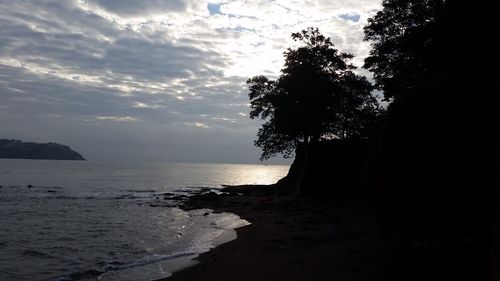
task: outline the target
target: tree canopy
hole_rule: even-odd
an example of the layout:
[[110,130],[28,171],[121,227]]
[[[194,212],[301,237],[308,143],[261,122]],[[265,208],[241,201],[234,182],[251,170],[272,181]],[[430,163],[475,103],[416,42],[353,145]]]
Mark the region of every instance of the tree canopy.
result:
[[371,41],[373,48],[364,66],[373,72],[377,88],[383,90],[385,98],[392,101],[388,109],[387,122],[384,126],[386,149],[391,155],[391,172],[413,179],[418,178],[427,183],[431,177],[440,178],[444,183],[453,177],[460,183],[466,182],[462,177],[473,175],[472,171],[492,169],[492,164],[500,153],[497,132],[500,127],[500,118],[497,106],[499,102],[499,85],[496,81],[499,74],[499,44],[495,37],[495,16],[491,5],[477,5],[462,1],[430,0],[383,0],[383,9],[370,19],[365,29],[365,39]]
[[354,55],[339,52],[329,38],[321,34],[317,28],[309,28],[291,35],[293,40],[301,44],[300,47],[287,49],[284,54],[285,58],[285,63],[280,75],[277,80],[272,80],[264,76],[256,76],[246,81],[249,85],[251,110],[250,115],[252,119],[259,118],[266,121],[259,130],[255,144],[263,150],[261,159],[266,159],[281,153],[286,157],[291,156],[298,144],[303,143],[316,142],[320,140],[338,138],[343,139],[364,137],[368,126],[373,121],[378,109],[377,101],[371,94],[372,86],[366,78],[358,75],[352,71],[356,68],[348,62]]
[[[369,57],[365,59],[365,67],[373,72],[377,88],[383,90],[386,99],[404,103],[408,98],[412,102],[416,102],[415,97],[424,95],[428,98],[438,99],[442,96],[453,93],[451,97],[445,97],[446,102],[457,98],[457,94],[463,93],[465,88],[476,87],[478,80],[490,81],[497,68],[498,57],[497,53],[498,43],[494,43],[493,37],[493,23],[494,19],[491,14],[491,10],[479,5],[471,5],[463,1],[429,0],[384,0],[382,4],[383,8],[373,17],[368,20],[368,25],[364,27],[365,39],[372,42],[372,49]],[[489,63],[485,63],[486,55],[488,59],[494,59]]]
[[368,25],[364,28],[366,40],[372,41],[372,49],[369,57],[365,59],[365,67],[373,72],[376,83],[376,87],[383,91],[386,99],[390,100],[394,98],[398,99],[402,95],[410,95],[418,90],[418,86],[423,85],[428,79],[436,59],[435,40],[430,40],[437,29],[437,20],[442,12],[443,1],[437,1],[419,0],[415,1],[385,0],[383,4],[383,10],[379,11],[374,17],[368,20]]

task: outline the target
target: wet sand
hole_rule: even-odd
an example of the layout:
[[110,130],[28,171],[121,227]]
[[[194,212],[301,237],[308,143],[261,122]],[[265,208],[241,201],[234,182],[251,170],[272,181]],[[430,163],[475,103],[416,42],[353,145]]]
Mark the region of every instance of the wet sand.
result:
[[338,202],[322,202],[274,195],[273,189],[267,186],[226,187],[227,194],[217,195],[213,193],[193,196],[184,205],[184,209],[210,208],[217,212],[232,212],[249,221],[251,225],[237,229],[238,238],[201,255],[198,259],[199,264],[176,273],[162,280],[169,281],[191,280],[217,281],[226,280],[251,280],[255,281],[278,280],[397,280],[395,271],[391,265],[395,262],[388,260],[385,242],[377,227],[374,211],[366,201],[362,200]]

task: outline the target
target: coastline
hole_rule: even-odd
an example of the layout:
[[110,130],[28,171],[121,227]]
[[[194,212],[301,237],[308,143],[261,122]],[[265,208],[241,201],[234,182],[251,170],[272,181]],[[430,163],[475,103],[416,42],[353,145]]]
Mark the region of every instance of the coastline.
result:
[[331,280],[394,280],[397,275],[387,254],[385,241],[379,231],[375,219],[375,214],[367,201],[361,200],[345,202],[322,202],[292,197],[276,196],[272,186],[239,186],[223,188],[224,193],[219,195],[212,193],[194,195],[184,202],[182,208],[187,210],[203,208],[208,208],[216,212],[231,212],[252,224],[236,229],[237,238],[200,255],[196,260],[197,264],[174,273],[170,276],[156,281],[210,280]]

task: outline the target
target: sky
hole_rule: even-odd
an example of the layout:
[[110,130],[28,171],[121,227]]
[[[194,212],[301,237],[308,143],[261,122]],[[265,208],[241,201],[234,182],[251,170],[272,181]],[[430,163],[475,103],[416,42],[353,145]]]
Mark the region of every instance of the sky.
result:
[[[248,118],[249,104],[246,80],[254,75],[265,75],[271,78],[278,77],[283,64],[283,52],[293,44],[290,34],[309,27],[318,27],[321,32],[331,38],[337,49],[355,54],[354,65],[361,66],[370,49],[369,42],[363,42],[363,27],[381,6],[380,0],[254,0],[47,0],[0,0],[0,138],[9,138],[40,142],[56,142],[67,144],[90,160],[107,161],[194,162],[223,163],[259,163],[260,150],[252,145],[261,121]],[[289,163],[278,157],[267,163]],[[370,76],[366,70],[359,70],[360,74]]]

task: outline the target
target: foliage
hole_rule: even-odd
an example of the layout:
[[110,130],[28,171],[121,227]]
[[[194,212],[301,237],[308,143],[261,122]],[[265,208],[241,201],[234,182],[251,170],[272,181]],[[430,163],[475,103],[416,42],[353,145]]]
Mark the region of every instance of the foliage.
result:
[[384,91],[386,99],[392,100],[387,113],[387,124],[383,127],[386,133],[383,137],[389,157],[386,163],[391,173],[400,177],[402,182],[411,182],[416,185],[441,180],[441,187],[447,184],[455,187],[484,177],[488,173],[492,173],[500,152],[497,132],[500,128],[500,114],[497,107],[500,102],[498,78],[500,72],[498,67],[500,46],[495,39],[496,21],[491,4],[478,5],[461,1],[429,0],[384,0],[382,10],[369,20],[365,30],[365,39],[371,41],[373,48],[364,65],[374,73],[376,87]]
[[294,49],[290,48],[284,53],[285,59],[285,64],[278,79],[272,80],[264,76],[257,76],[246,81],[249,85],[251,110],[250,115],[252,119],[259,118],[266,121],[260,129],[255,145],[263,149],[262,159],[267,159],[281,152],[286,157],[290,157],[299,143],[317,142],[322,139],[329,139],[336,138],[343,139],[364,137],[367,128],[376,115],[378,108],[376,100],[371,94],[372,87],[365,77],[359,76],[353,73],[355,67],[347,62],[354,56],[346,53],[341,53],[336,49],[330,39],[321,34],[317,29],[309,28],[300,32],[292,34],[292,39],[303,45]]
[[[463,1],[429,0],[384,0],[382,10],[368,20],[368,25],[364,28],[366,40],[371,41],[373,47],[369,57],[365,59],[365,67],[373,72],[377,88],[383,90],[386,99],[397,102],[420,103],[418,96],[435,100],[432,102],[421,101],[430,105],[437,99],[444,103],[465,98],[460,96],[467,91],[476,91],[478,82],[489,83],[497,70],[499,44],[494,42],[494,19],[491,10],[481,5],[471,5]],[[490,62],[485,64],[485,55]],[[465,36],[469,31],[472,36]]]
[[366,40],[372,41],[372,49],[369,56],[365,61],[365,67],[373,72],[377,88],[383,90],[386,99],[400,98],[400,95],[409,95],[417,91],[419,86],[423,85],[432,71],[435,60],[435,41],[430,39],[436,30],[437,20],[442,9],[443,1],[437,1],[419,0],[415,1],[385,0],[383,4],[383,10],[378,12],[374,17],[368,20],[368,25],[364,28]]
[[43,143],[25,142],[18,140],[10,139],[0,139],[0,158],[21,159],[43,159],[66,160],[85,160],[82,155],[68,147],[68,146],[56,143]]
[[[500,46],[496,37],[498,22],[493,2],[481,2],[442,0],[383,0],[383,9],[370,19],[365,29],[365,39],[372,42],[373,48],[364,65],[374,73],[376,87],[384,91],[386,99],[391,100],[378,153],[381,165],[379,185],[386,191],[388,202],[387,222],[400,237],[408,241],[429,241],[424,243],[438,245],[444,242],[461,246],[464,240],[472,244],[453,248],[460,249],[452,254],[442,251],[452,258],[442,259],[438,262],[431,260],[436,251],[419,251],[423,262],[411,259],[411,264],[420,263],[418,276],[411,275],[416,279],[425,279],[432,275],[437,280],[451,279],[498,280],[498,276],[489,278],[487,267],[496,264],[490,260],[491,246],[498,241],[489,241],[484,237],[496,237],[491,235],[491,229],[498,228],[498,222],[491,218],[498,217],[499,183],[498,173],[500,152],[498,132],[500,128],[500,87],[498,82],[500,58],[499,54]],[[464,215],[478,223],[462,229]],[[431,228],[433,236],[418,230]],[[475,256],[468,253],[469,249],[480,249]]]

